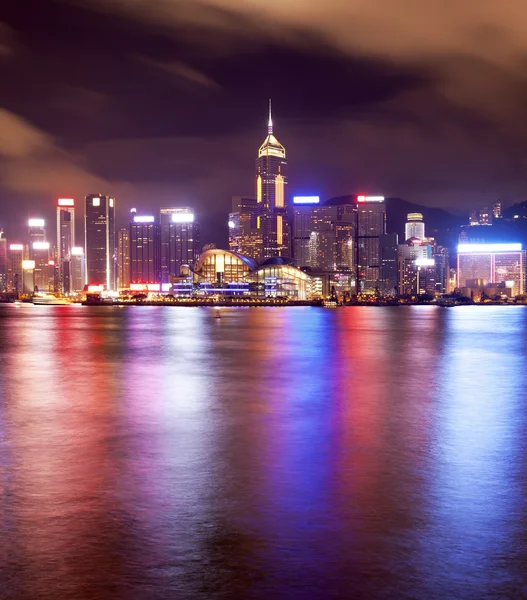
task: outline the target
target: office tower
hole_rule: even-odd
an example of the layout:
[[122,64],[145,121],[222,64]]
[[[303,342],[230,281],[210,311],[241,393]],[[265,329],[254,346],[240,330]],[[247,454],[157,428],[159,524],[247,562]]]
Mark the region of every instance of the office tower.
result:
[[56,256],[59,285],[59,290],[66,293],[71,292],[70,269],[69,263],[71,255],[71,250],[75,243],[75,204],[74,199],[68,198],[59,198],[57,201],[57,243]]
[[35,276],[34,272],[35,268],[35,260],[23,260],[22,265],[23,276],[22,277],[22,292],[25,294],[32,294],[35,289]]
[[293,210],[292,229],[291,233],[292,239],[291,249],[295,265],[300,268],[302,267],[311,266],[313,253],[316,253],[316,241],[314,235],[312,239],[313,227],[313,209],[319,206],[321,199],[317,196],[297,196],[293,198]]
[[262,258],[277,256],[289,256],[289,229],[287,209],[288,205],[285,190],[287,179],[286,171],[287,165],[285,148],[276,138],[273,133],[273,125],[271,111],[271,105],[269,105],[268,135],[259,149],[256,161],[256,196],[258,208],[257,228],[261,230],[262,238]]
[[92,194],[85,197],[85,246],[86,268],[86,283],[104,285],[107,290],[115,289],[116,278],[115,259],[115,199],[105,195]]
[[168,283],[170,279],[169,258],[170,223],[172,222],[172,215],[182,209],[174,207],[164,207],[160,209],[160,218],[159,222],[161,227],[161,263],[162,283]]
[[450,293],[450,280],[449,257],[448,247],[438,245],[433,250],[432,258],[434,259],[436,272],[436,291],[440,294],[446,294]]
[[122,227],[118,233],[118,287],[121,289],[129,289],[130,285],[130,232],[129,228]]
[[398,291],[398,238],[397,234],[384,234],[380,236],[381,264],[381,278],[380,293],[387,295],[396,295]]
[[261,258],[262,250],[262,235],[261,230],[257,228],[257,213],[258,209],[256,198],[245,197],[241,196],[236,196],[232,198],[232,210],[229,214],[229,249],[233,251],[257,260]]
[[200,237],[199,224],[196,222],[194,212],[189,208],[181,208],[171,215],[171,221],[169,227],[169,243],[168,252],[169,276],[179,276],[181,271],[181,266],[188,266],[193,270],[200,253]]
[[32,253],[33,245],[36,241],[36,243],[45,242],[46,240],[45,220],[40,218],[31,218],[28,222],[28,236],[29,256],[31,260],[33,258]]
[[84,289],[86,277],[85,274],[85,257],[83,247],[71,247],[71,259],[69,263],[70,273],[70,291],[74,293],[80,292]]
[[50,246],[49,242],[33,242],[31,246],[31,255],[34,262],[34,286],[41,292],[53,291],[54,287],[53,282],[54,277],[55,263],[50,258]]
[[418,291],[418,285],[422,281],[418,282],[418,271],[423,283],[426,283],[426,276],[423,280],[421,271],[423,267],[429,268],[433,267],[434,263],[432,256],[433,247],[429,242],[423,241],[416,238],[410,238],[405,243],[398,246],[398,277],[399,293],[402,295],[412,295],[422,293]]
[[484,284],[503,284],[510,289],[513,296],[525,293],[525,251],[520,243],[508,243],[504,244],[492,243],[464,243],[458,245],[457,284],[459,288],[471,287],[472,282],[479,281]]
[[153,283],[160,284],[161,280],[161,229],[159,223],[155,223],[155,216],[144,216],[134,215],[130,227],[130,283]]
[[488,226],[492,225],[493,216],[494,212],[494,207],[498,204],[498,211],[501,216],[501,203],[498,201],[493,207],[493,211],[491,212],[488,207],[485,207],[478,209],[471,210],[469,217],[469,226]]
[[357,254],[357,267],[359,287],[359,292],[371,293],[380,291],[382,286],[380,237],[386,233],[386,208],[383,196],[370,196],[358,195],[357,200],[358,221]]
[[8,266],[7,245],[7,241],[4,235],[3,229],[0,229],[0,292],[4,292],[8,290]]
[[24,244],[9,244],[8,267],[7,287],[9,292],[18,293],[22,291],[22,275],[23,273],[22,266],[24,255]]
[[414,238],[421,239],[421,240],[425,238],[425,225],[423,221],[423,215],[420,213],[409,213],[407,216],[407,222],[405,226],[405,241]]

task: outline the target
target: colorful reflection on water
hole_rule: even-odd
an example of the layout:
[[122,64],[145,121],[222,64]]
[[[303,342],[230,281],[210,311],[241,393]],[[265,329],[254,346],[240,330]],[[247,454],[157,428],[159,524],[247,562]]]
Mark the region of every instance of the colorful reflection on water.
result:
[[254,308],[222,309],[220,320],[207,308],[125,307],[0,307],[0,472],[1,498],[0,591],[1,598],[485,598],[527,596],[523,571],[527,560],[526,517],[527,483],[525,460],[527,442],[525,376],[527,358],[526,311],[523,307],[399,308]]

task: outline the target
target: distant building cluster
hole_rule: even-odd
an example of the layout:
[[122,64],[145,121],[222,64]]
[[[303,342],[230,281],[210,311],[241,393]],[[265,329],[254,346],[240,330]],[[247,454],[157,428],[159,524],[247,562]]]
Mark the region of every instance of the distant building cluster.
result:
[[[355,298],[411,298],[444,296],[454,292],[475,299],[518,296],[525,293],[525,252],[519,243],[488,243],[462,232],[458,248],[456,268],[451,269],[449,250],[427,235],[423,215],[417,212],[408,213],[401,242],[397,233],[387,233],[385,197],[376,195],[355,195],[323,202],[318,195],[289,197],[286,149],[275,136],[270,106],[267,135],[256,154],[254,195],[233,197],[231,211],[226,219],[229,249],[218,249],[213,245],[201,246],[199,222],[193,208],[183,206],[163,206],[156,215],[131,209],[128,226],[116,227],[116,199],[106,194],[89,194],[83,200],[84,226],[83,244],[78,243],[75,230],[75,211],[80,207],[73,198],[59,198],[56,203],[56,229],[39,217],[27,220],[27,238],[9,244],[0,229],[0,293],[22,295],[45,292],[68,296],[91,293],[150,294],[171,294],[175,296],[240,295],[299,299],[329,298],[345,301]],[[500,201],[470,213],[469,229],[490,225],[502,217]]]

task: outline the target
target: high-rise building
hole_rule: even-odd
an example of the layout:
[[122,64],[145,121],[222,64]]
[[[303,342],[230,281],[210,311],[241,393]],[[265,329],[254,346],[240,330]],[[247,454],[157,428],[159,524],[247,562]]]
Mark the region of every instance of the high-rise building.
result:
[[236,196],[232,198],[232,210],[229,214],[229,249],[233,251],[257,260],[261,258],[262,252],[262,230],[257,228],[257,213],[258,209],[256,198],[245,197],[241,196]]
[[155,223],[155,216],[144,216],[134,215],[130,227],[130,283],[161,283],[161,229],[159,223]]
[[494,243],[463,243],[458,245],[457,284],[459,288],[471,287],[469,282],[480,281],[484,284],[503,284],[512,289],[512,296],[525,294],[525,281],[526,255],[521,243],[508,243],[504,244]]
[[269,105],[268,135],[259,149],[256,161],[257,228],[261,230],[262,238],[262,253],[261,258],[276,256],[288,256],[290,252],[289,226],[288,219],[288,204],[285,189],[287,182],[286,168],[287,170],[286,152],[284,147],[273,134],[273,125],[271,111],[271,105]]
[[86,195],[85,202],[86,209],[85,216],[85,246],[86,268],[86,283],[103,285],[109,290],[115,289],[116,285],[115,250],[115,199],[106,195],[98,194]]
[[7,245],[7,241],[4,235],[3,229],[0,229],[0,292],[8,291],[8,264]]
[[386,233],[386,208],[383,196],[370,196],[358,195],[357,199],[358,221],[357,251],[359,291],[367,293],[380,292],[382,287],[381,260],[381,236]]
[[83,290],[85,285],[85,257],[83,247],[71,247],[71,259],[69,263],[70,273],[70,292],[79,292]]
[[398,238],[397,234],[384,234],[380,236],[381,262],[381,279],[380,292],[385,295],[396,295],[398,291]]
[[50,255],[50,246],[49,242],[33,242],[31,249],[31,255],[34,262],[34,286],[41,292],[53,291],[54,287],[54,278],[55,264]]
[[440,294],[446,294],[450,293],[450,279],[449,256],[448,248],[443,246],[438,245],[434,247],[432,258],[434,259],[436,272],[436,291]]
[[423,221],[423,215],[420,213],[409,213],[407,216],[407,222],[405,226],[405,241],[414,238],[421,240],[425,238],[425,225]]
[[24,255],[24,244],[16,244],[14,243],[9,245],[8,273],[7,286],[9,292],[18,293],[22,291],[22,277],[23,273],[22,266]]
[[34,275],[35,265],[35,260],[23,260],[22,265],[23,276],[22,277],[22,292],[25,294],[33,294],[35,287],[35,279]]
[[191,208],[181,208],[171,215],[171,222],[169,226],[169,245],[168,249],[169,267],[169,276],[179,276],[181,271],[181,266],[189,266],[193,269],[197,261],[200,254],[200,234],[199,225],[195,219],[195,215]]
[[[434,261],[432,257],[433,246],[429,242],[413,237],[398,246],[398,279],[399,293],[402,295],[412,295],[425,293],[422,289],[428,290],[427,293],[435,293],[435,288],[430,292],[430,281],[432,278],[428,270],[434,267]],[[434,278],[434,287],[435,285],[435,275]]]
[[70,269],[71,250],[75,243],[75,204],[74,199],[68,198],[59,198],[57,201],[57,244],[56,255],[59,284],[59,290],[67,293],[71,292]]
[[316,250],[316,236],[312,237],[313,229],[313,209],[321,204],[319,196],[297,196],[293,198],[293,210],[292,229],[291,233],[292,239],[291,249],[294,262],[297,267],[302,267],[311,266],[312,257]]
[[169,252],[170,230],[170,225],[172,221],[172,215],[181,211],[181,208],[173,207],[164,207],[160,209],[160,217],[159,221],[161,229],[161,263],[162,283],[168,283],[170,279],[170,267],[169,265],[170,261]]
[[46,242],[45,220],[40,218],[31,218],[28,222],[28,236],[29,256],[32,260],[33,244],[36,243]]
[[130,285],[130,232],[129,228],[123,227],[118,231],[118,287],[121,289],[129,289]]

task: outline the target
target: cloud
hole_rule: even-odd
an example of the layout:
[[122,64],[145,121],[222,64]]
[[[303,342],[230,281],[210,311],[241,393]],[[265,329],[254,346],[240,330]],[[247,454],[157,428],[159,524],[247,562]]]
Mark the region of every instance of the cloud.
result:
[[21,158],[35,154],[47,150],[53,150],[53,143],[52,138],[22,118],[6,110],[0,108],[0,156],[15,158]]
[[65,193],[75,193],[83,195],[90,189],[109,189],[110,183],[91,173],[87,170],[81,158],[73,153],[59,147],[51,136],[14,113],[0,108],[0,177],[3,188],[19,193],[29,193],[55,196]]
[[188,82],[199,87],[207,88],[213,90],[220,90],[221,86],[210,77],[196,69],[180,61],[167,61],[157,60],[147,57],[140,57],[141,62],[145,64],[153,67],[172,76],[178,81]]

